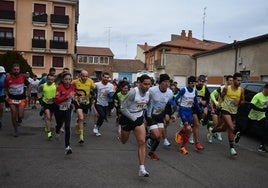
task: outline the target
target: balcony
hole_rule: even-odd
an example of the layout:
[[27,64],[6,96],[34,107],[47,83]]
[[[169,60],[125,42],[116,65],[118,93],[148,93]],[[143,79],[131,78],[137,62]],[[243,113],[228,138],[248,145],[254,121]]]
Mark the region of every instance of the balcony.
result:
[[38,26],[46,26],[47,22],[47,14],[39,14],[35,12],[33,12],[32,17],[33,25]]
[[1,38],[0,36],[0,49],[9,50],[13,50],[14,46],[14,38]]
[[15,20],[15,11],[9,11],[1,10],[0,13],[0,23],[14,24]]
[[51,14],[50,17],[51,26],[54,28],[68,28],[69,24],[69,16],[63,15],[59,15]]
[[36,39],[32,39],[32,47],[33,51],[40,52],[44,52],[46,48],[46,40]]
[[68,41],[60,41],[50,40],[50,48],[51,52],[60,53],[67,53],[68,47]]

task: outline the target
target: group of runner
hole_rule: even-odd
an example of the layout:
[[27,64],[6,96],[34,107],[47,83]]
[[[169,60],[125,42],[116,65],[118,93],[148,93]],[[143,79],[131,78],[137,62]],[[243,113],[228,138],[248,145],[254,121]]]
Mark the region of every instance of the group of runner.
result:
[[[109,102],[113,101],[116,111],[118,127],[118,138],[124,145],[127,141],[132,130],[137,140],[139,165],[139,176],[149,177],[149,174],[145,167],[146,143],[149,148],[148,157],[154,160],[160,160],[156,152],[161,139],[164,139],[164,145],[169,147],[170,143],[166,136],[166,130],[169,120],[176,122],[176,111],[182,123],[175,137],[175,141],[179,144],[181,153],[185,155],[189,153],[186,146],[192,134],[196,150],[203,150],[199,137],[199,128],[200,124],[207,125],[207,138],[209,143],[212,143],[213,136],[222,142],[221,132],[227,131],[230,148],[230,154],[235,157],[237,153],[234,147],[234,142],[238,142],[241,135],[241,130],[234,125],[234,117],[237,112],[238,106],[244,102],[244,91],[240,86],[243,76],[239,73],[226,77],[226,85],[214,91],[210,94],[205,84],[206,80],[205,76],[201,75],[197,78],[193,76],[188,77],[188,85],[179,89],[174,84],[170,84],[171,80],[168,74],[161,74],[157,83],[154,86],[150,77],[145,74],[138,78],[137,85],[131,89],[128,81],[121,81],[115,85],[110,82],[110,76],[108,72],[103,72],[101,81],[95,83],[90,79],[87,70],[82,70],[78,78],[72,80],[72,76],[68,69],[64,69],[62,73],[55,75],[55,69],[51,68],[48,74],[40,80],[37,90],[39,101],[42,107],[40,114],[44,113],[45,119],[45,130],[47,134],[47,138],[50,139],[54,136],[51,130],[51,122],[54,114],[56,120],[55,137],[58,138],[60,134],[60,130],[64,127],[65,137],[65,152],[67,155],[72,153],[72,149],[70,145],[71,125],[72,112],[75,111],[77,115],[77,119],[75,127],[76,131],[79,136],[78,143],[84,144],[84,127],[89,110],[94,112],[94,120],[93,133],[97,136],[101,136],[100,129],[110,111]],[[26,101],[32,87],[25,74],[20,73],[20,68],[18,64],[14,64],[11,73],[7,76],[3,76],[5,72],[4,67],[0,67],[0,128],[2,124],[3,103],[6,99],[10,107],[12,122],[14,129],[14,137],[18,137],[19,133],[18,128],[22,123]],[[268,85],[265,84],[263,91],[254,96],[251,102],[251,110],[248,117],[250,123],[256,123],[264,128],[268,101]],[[261,139],[261,143],[258,149],[259,151],[266,152],[263,135]]]

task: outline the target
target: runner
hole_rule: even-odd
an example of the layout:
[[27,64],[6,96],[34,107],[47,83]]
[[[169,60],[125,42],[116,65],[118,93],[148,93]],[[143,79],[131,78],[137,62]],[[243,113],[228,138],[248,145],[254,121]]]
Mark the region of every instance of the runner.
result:
[[50,74],[47,75],[46,83],[39,86],[38,89],[38,98],[40,99],[39,101],[40,103],[43,107],[45,115],[45,126],[46,124],[45,130],[47,134],[48,139],[50,139],[52,138],[51,125],[52,117],[54,113],[55,109],[55,102],[54,102],[56,94],[56,86],[54,80],[55,79],[54,75]]
[[[220,132],[213,134],[212,134],[211,130],[212,132],[213,127],[219,126],[219,122],[220,110],[218,100],[221,94],[224,87],[225,87],[224,85],[219,88],[214,90],[210,95],[210,99],[211,115],[213,123],[213,125],[208,128],[208,130],[207,139],[209,143],[210,143],[214,142],[212,140],[214,136],[218,141],[222,141],[221,133]],[[233,77],[232,75],[228,75],[227,77],[226,75],[226,84],[227,86],[232,84],[233,82]]]
[[213,128],[212,133],[218,132],[222,132],[226,130],[227,130],[230,149],[230,154],[233,156],[237,156],[237,152],[234,148],[234,130],[235,126],[233,121],[235,120],[235,115],[236,115],[239,104],[245,103],[244,102],[244,89],[240,87],[240,85],[242,81],[242,74],[240,73],[235,73],[233,76],[233,81],[232,85],[226,86],[224,88],[222,92],[221,96],[219,100],[219,106],[221,109],[222,120],[222,125]]
[[76,92],[77,100],[75,103],[75,108],[77,115],[78,118],[76,126],[76,133],[79,134],[79,142],[80,144],[84,143],[84,123],[86,120],[87,115],[90,108],[90,99],[91,95],[90,91],[91,89],[95,89],[95,85],[93,81],[93,80],[88,77],[88,73],[86,70],[82,70],[80,74],[80,78],[77,79],[72,82],[76,88]]
[[5,83],[5,87],[6,99],[7,100],[9,105],[10,105],[10,110],[11,114],[12,124],[14,128],[14,137],[19,137],[18,126],[21,126],[23,117],[24,117],[24,110],[26,103],[26,93],[29,94],[30,90],[29,83],[25,75],[20,73],[20,68],[19,64],[13,64],[12,69],[10,75],[6,77]]
[[6,72],[4,67],[2,66],[0,66],[0,131],[2,128],[2,124],[3,110],[5,103],[5,92],[4,85],[6,77]]
[[63,122],[65,125],[65,154],[67,155],[72,153],[72,150],[70,146],[70,131],[71,115],[73,107],[72,106],[73,101],[75,97],[75,86],[71,84],[71,74],[67,72],[63,74],[62,75],[62,79],[57,86],[56,93],[55,101],[56,105],[55,111],[56,127],[56,137],[58,138],[60,134],[60,130],[63,125]]
[[190,76],[189,78],[188,76],[188,86],[186,87],[181,88],[179,93],[176,97],[175,99],[176,103],[180,98],[179,109],[179,115],[183,124],[183,128],[178,132],[176,134],[175,141],[178,143],[182,143],[180,149],[181,153],[185,155],[188,154],[188,150],[185,147],[188,141],[190,136],[192,133],[192,127],[194,126],[193,107],[198,113],[202,114],[202,109],[199,105],[197,97],[198,96],[197,92],[194,88],[196,82],[196,78],[194,76]]
[[248,115],[248,121],[245,128],[242,131],[239,126],[238,128],[236,125],[235,131],[236,133],[235,142],[238,143],[241,135],[247,131],[252,125],[257,125],[262,131],[261,130],[260,140],[260,144],[257,151],[266,153],[267,151],[265,147],[265,139],[267,136],[267,132],[266,128],[267,124],[266,116],[268,104],[268,84],[265,84],[262,92],[255,94],[250,103],[250,109],[251,109]]
[[154,160],[159,160],[159,158],[155,153],[156,150],[159,144],[164,131],[164,120],[166,115],[170,115],[172,120],[175,121],[176,119],[172,112],[173,96],[173,92],[169,89],[170,79],[169,75],[165,74],[161,74],[160,77],[158,86],[154,86],[149,89],[150,98],[150,102],[148,106],[147,115],[147,126],[149,127],[150,139],[153,140],[150,150],[148,154],[149,157]]
[[31,82],[30,81],[31,86],[30,101],[30,106],[32,105],[31,109],[32,108],[33,109],[37,109],[36,105],[37,97],[37,91],[38,93],[37,89],[38,91],[39,80],[37,79],[37,75],[33,75],[33,78]]
[[120,119],[119,123],[121,126],[121,141],[124,145],[127,142],[131,131],[133,131],[137,141],[138,147],[139,169],[138,175],[144,177],[148,177],[149,175],[144,166],[145,162],[145,141],[146,133],[144,123],[144,110],[149,100],[149,94],[148,90],[151,85],[151,78],[147,75],[143,75],[139,77],[140,83],[138,87],[130,90],[121,105],[122,116]]
[[107,115],[108,99],[113,97],[114,92],[113,88],[113,84],[109,83],[108,81],[110,77],[108,72],[104,72],[102,76],[102,80],[99,82],[95,83],[96,87],[97,97],[95,104],[95,108],[98,113],[98,119],[96,124],[94,125],[93,132],[96,136],[101,136],[101,134],[99,131],[100,128],[105,120],[107,120]]

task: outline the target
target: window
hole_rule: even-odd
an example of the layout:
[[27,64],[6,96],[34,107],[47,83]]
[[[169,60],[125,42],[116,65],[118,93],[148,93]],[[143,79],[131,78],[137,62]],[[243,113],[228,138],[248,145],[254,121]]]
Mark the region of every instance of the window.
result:
[[55,41],[59,41],[63,42],[64,40],[64,32],[54,32],[53,35],[53,40]]
[[94,58],[94,62],[92,63],[97,64],[99,63],[99,57],[95,56]]
[[87,63],[87,56],[79,56],[78,61],[80,63]]
[[34,39],[45,40],[45,30],[40,30],[34,29],[33,32],[33,37]]
[[107,64],[109,64],[109,58],[107,57],[104,58],[104,63]]
[[104,57],[100,57],[100,64],[103,64],[104,62]]
[[57,15],[65,15],[65,7],[63,7],[55,6],[54,9],[54,14]]
[[93,64],[93,56],[89,56],[88,59],[89,64]]
[[9,11],[14,11],[14,2],[12,1],[0,1],[0,10]]
[[1,28],[0,26],[0,37],[3,38],[13,38],[13,28]]
[[36,55],[32,56],[32,66],[39,67],[44,67],[44,56],[34,56]]
[[53,57],[52,62],[52,67],[59,68],[63,68],[63,57]]
[[46,13],[46,5],[44,4],[34,4],[34,15],[42,15]]

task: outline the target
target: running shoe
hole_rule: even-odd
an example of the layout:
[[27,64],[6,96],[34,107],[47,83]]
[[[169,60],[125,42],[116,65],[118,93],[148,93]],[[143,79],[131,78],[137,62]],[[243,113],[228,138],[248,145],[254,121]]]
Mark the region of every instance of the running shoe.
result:
[[84,143],[84,139],[83,130],[80,130],[79,139],[79,143],[82,144]]
[[95,134],[97,134],[99,132],[98,129],[97,125],[94,125],[93,132]]
[[207,139],[208,143],[212,143],[213,141],[212,142],[213,136],[212,129],[214,128],[210,127],[209,127],[207,135]]
[[167,140],[169,139],[165,138],[164,141],[163,145],[166,146],[171,146],[171,143]]
[[138,176],[139,175],[141,177],[149,177],[149,173],[145,170],[139,170]]
[[48,139],[51,139],[52,138],[52,134],[50,130],[49,132],[47,132]]
[[82,140],[81,138],[78,143],[81,144],[85,143],[84,142],[83,138]]
[[153,145],[153,140],[149,138],[147,141],[147,148],[150,149],[151,149],[152,143]]
[[240,132],[238,131],[235,135],[235,139],[234,137],[235,143],[238,143],[240,139]]
[[191,134],[189,138],[189,142],[190,144],[194,144],[195,142],[194,141],[193,134]]
[[153,160],[159,160],[159,157],[154,153],[149,153],[148,156]]
[[98,133],[94,134],[98,137],[102,135],[101,134],[98,130]]
[[197,150],[203,150],[204,148],[200,143],[196,143],[195,146]]
[[223,140],[220,132],[216,132],[218,133],[215,133],[216,137],[216,140],[220,142],[224,141]]
[[267,151],[264,145],[260,145],[258,148],[258,151],[263,153],[267,153]]
[[72,150],[70,146],[67,146],[65,149],[65,154],[67,155],[72,154]]
[[180,150],[182,154],[187,155],[188,153],[187,149],[185,147],[181,147]]
[[230,148],[230,152],[231,156],[237,156],[237,153],[235,149],[234,148]]
[[180,143],[182,142],[182,137],[179,132],[176,132],[175,138],[175,142],[179,144]]

